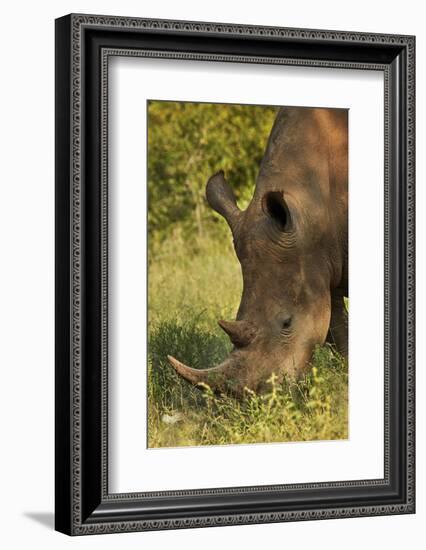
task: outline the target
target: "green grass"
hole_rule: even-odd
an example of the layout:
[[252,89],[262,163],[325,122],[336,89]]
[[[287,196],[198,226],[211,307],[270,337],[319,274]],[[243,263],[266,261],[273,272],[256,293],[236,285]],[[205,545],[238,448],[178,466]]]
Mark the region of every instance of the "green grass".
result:
[[296,441],[344,439],[348,438],[348,375],[346,362],[328,345],[315,349],[310,373],[298,383],[289,380],[279,385],[272,376],[269,391],[262,396],[247,392],[244,400],[238,401],[229,397],[217,397],[207,388],[203,392],[182,380],[168,364],[166,356],[170,353],[194,368],[206,368],[223,360],[231,349],[230,341],[217,324],[217,319],[234,319],[241,295],[241,276],[239,266],[230,245],[225,246],[207,238],[195,240],[190,247],[176,234],[174,240],[165,242],[149,254],[149,322],[148,409],[148,447],[167,447]]

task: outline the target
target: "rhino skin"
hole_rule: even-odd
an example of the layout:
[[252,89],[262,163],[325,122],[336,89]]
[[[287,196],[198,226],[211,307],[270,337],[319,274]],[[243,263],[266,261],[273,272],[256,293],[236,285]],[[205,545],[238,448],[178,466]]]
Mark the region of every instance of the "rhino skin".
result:
[[273,373],[280,382],[284,376],[299,377],[308,370],[314,347],[327,341],[332,343],[342,355],[347,356],[347,317],[343,298],[348,295],[348,111],[343,109],[303,108],[281,108],[277,114],[260,167],[252,200],[245,212],[239,209],[233,192],[221,171],[212,176],[207,184],[206,197],[211,207],[226,219],[232,232],[236,254],[241,265],[243,284],[241,302],[235,321],[218,321],[221,328],[229,335],[234,347],[224,362],[212,368],[194,369],[169,356],[169,362],[182,377],[194,385],[207,384],[216,392],[242,397],[246,388],[259,393],[264,392]]

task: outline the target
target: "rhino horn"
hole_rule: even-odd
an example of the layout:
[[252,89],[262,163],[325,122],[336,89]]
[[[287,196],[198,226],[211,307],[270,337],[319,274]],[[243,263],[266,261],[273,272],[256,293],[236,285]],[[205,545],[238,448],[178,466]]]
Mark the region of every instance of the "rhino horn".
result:
[[219,320],[218,323],[221,328],[227,333],[235,347],[238,348],[244,347],[248,345],[252,342],[256,335],[257,331],[253,324],[248,321],[243,320],[237,321],[229,321]]
[[230,226],[232,232],[234,232],[238,218],[241,214],[241,212],[237,205],[235,196],[232,189],[226,181],[224,175],[224,171],[219,171],[209,179],[206,188],[206,197],[209,204],[213,209],[224,217]]
[[219,366],[207,369],[195,369],[188,366],[169,355],[167,357],[170,364],[178,374],[193,385],[206,385],[216,392],[222,392],[227,388],[230,376],[231,364],[229,360],[227,360]]

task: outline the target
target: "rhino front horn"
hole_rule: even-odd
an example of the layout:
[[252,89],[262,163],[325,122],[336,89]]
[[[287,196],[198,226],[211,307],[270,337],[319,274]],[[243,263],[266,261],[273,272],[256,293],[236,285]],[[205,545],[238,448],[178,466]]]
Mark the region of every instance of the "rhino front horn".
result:
[[237,321],[229,321],[219,320],[218,323],[221,328],[227,333],[235,347],[239,348],[247,346],[252,342],[256,335],[256,329],[253,324],[248,321],[243,320]]
[[231,363],[229,359],[220,365],[212,368],[204,369],[196,369],[189,367],[172,356],[168,355],[167,358],[170,364],[178,374],[193,385],[208,385],[213,391],[220,392],[224,392],[227,388],[230,379]]

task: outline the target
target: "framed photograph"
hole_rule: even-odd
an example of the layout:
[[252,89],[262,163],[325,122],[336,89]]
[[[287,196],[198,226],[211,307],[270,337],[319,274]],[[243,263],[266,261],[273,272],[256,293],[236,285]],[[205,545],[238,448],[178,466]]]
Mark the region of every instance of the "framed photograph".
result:
[[414,513],[414,271],[415,37],[405,36],[71,14],[56,22],[56,530],[73,535]]

